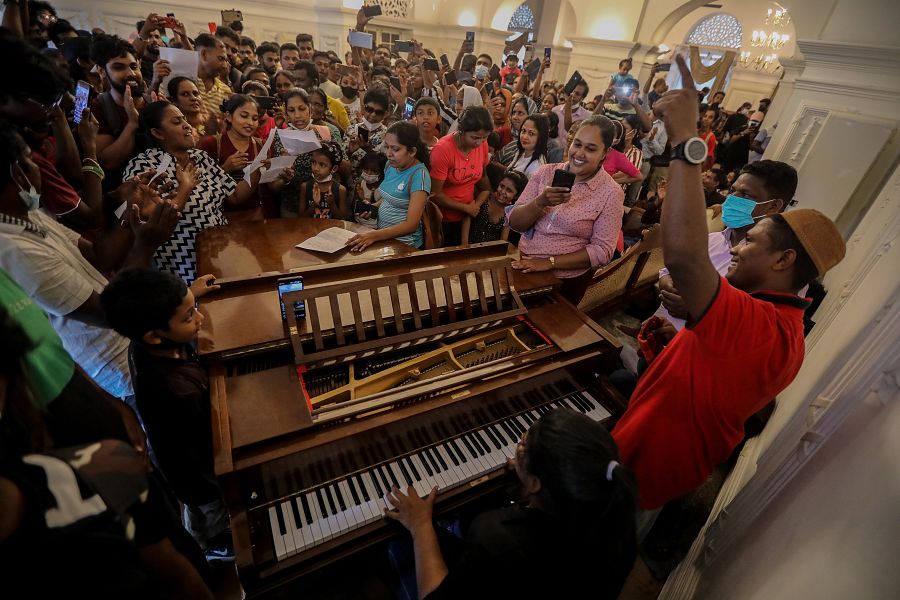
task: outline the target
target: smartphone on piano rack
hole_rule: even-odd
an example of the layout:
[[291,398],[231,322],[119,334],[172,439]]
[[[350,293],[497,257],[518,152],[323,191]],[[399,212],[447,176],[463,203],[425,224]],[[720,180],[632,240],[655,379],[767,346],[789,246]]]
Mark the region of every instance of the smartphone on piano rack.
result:
[[[283,295],[289,292],[299,291],[303,289],[303,280],[302,276],[290,276],[277,279],[277,287],[282,318],[287,327],[287,313]],[[294,301],[292,307],[293,313],[296,319],[301,319],[305,318],[305,307],[303,301]]]

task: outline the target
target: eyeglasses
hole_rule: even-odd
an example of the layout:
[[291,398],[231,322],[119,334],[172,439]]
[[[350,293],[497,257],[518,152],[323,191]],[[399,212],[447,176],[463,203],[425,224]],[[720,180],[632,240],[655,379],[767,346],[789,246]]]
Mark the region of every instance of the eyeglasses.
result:
[[57,22],[57,18],[50,13],[45,11],[38,13],[36,18],[43,24],[48,25],[52,25]]
[[371,106],[367,105],[362,109],[367,113],[370,113],[374,115],[379,117],[385,115],[386,111],[382,109],[377,109]]

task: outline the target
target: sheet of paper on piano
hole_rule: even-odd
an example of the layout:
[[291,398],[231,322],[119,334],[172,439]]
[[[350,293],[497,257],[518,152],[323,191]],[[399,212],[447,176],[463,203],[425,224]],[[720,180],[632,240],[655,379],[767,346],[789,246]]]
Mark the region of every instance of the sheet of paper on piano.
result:
[[[334,322],[328,297],[316,298],[316,307],[321,330],[328,330],[334,327]],[[379,287],[378,291],[381,310],[383,319],[393,317],[393,301],[388,287]],[[420,311],[425,312],[429,309],[426,282],[422,281],[416,281],[416,294]],[[410,314],[412,302],[407,286],[399,286],[398,291],[398,298],[402,314]],[[364,322],[374,321],[374,308],[366,295],[362,295],[360,303],[361,316]],[[454,303],[459,303],[463,302],[462,286],[458,276],[452,276],[450,280],[451,295]],[[437,279],[432,281],[437,305],[442,307],[447,305],[446,297],[441,280]],[[352,314],[352,308],[349,293],[338,295],[338,307],[342,316]],[[470,273],[467,277],[469,296],[473,300],[478,297],[477,285],[474,274]],[[494,290],[490,278],[486,278],[485,285],[485,296],[489,299],[494,298]],[[342,318],[343,322],[347,325],[346,318]],[[350,279],[347,283],[354,281]]]
[[259,183],[266,183],[274,181],[279,177],[282,171],[293,166],[295,159],[293,156],[281,156],[270,159],[270,166],[268,169],[264,170],[260,178]]
[[316,235],[296,245],[297,248],[321,252],[333,253],[345,248],[348,241],[355,236],[357,232],[338,227],[331,227],[320,232]]

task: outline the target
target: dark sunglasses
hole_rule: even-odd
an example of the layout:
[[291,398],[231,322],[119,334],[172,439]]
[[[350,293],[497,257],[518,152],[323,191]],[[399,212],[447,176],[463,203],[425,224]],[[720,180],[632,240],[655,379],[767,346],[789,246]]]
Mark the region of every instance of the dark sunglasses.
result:
[[366,113],[370,113],[376,116],[382,116],[387,112],[382,109],[377,109],[371,106],[367,105],[363,109]]

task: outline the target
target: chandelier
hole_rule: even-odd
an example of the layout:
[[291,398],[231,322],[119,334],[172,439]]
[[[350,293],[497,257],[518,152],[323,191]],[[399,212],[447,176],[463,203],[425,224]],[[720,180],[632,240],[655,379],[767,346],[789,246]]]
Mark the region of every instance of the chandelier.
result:
[[782,27],[788,25],[791,20],[787,10],[782,8],[774,10],[770,8],[767,11],[766,24],[771,24]]
[[747,51],[742,51],[738,59],[739,65],[745,68],[752,69],[763,72],[776,72],[780,67],[778,60],[778,55],[774,53],[768,54],[760,54],[753,57],[751,52]]
[[791,37],[787,34],[780,34],[775,31],[768,33],[763,30],[754,30],[752,34],[751,46],[756,47],[769,48],[775,50],[780,50]]

